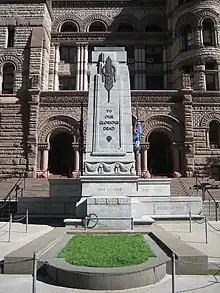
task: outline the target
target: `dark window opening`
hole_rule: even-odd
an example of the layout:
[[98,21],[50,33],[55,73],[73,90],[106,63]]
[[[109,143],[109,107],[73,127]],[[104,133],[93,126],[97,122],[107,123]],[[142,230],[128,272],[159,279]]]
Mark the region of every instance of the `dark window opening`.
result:
[[60,31],[63,32],[76,32],[78,31],[77,26],[75,23],[71,22],[67,22],[63,24]]
[[219,133],[220,129],[219,127],[219,123],[215,121],[211,121],[209,125],[209,143],[211,148],[218,148],[220,144],[220,140]]
[[183,48],[186,52],[186,50],[190,50],[192,49],[194,44],[193,33],[192,27],[190,25],[186,26],[183,30]]
[[3,68],[3,75],[2,92],[4,94],[13,94],[14,90],[15,71],[15,69],[14,65],[10,63],[11,64],[5,64]]
[[62,46],[60,46],[60,61],[65,61],[63,62],[73,64],[77,62],[77,58],[76,47]]
[[8,48],[13,48],[14,46],[15,29],[15,27],[13,26],[9,26],[8,29],[7,45]]
[[145,59],[146,63],[158,64],[162,64],[163,62],[163,51],[162,46],[146,46],[145,49]]
[[214,29],[213,22],[210,20],[204,20],[203,23],[203,42],[204,46],[212,46],[216,45],[214,43]]
[[106,27],[102,22],[96,21],[92,23],[89,27],[89,32],[101,32],[106,31]]

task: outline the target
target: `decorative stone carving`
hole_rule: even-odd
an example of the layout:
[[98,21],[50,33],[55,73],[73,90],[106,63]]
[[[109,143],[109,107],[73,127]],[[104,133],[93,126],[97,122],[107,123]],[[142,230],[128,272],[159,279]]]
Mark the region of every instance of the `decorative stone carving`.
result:
[[19,72],[22,72],[22,62],[20,58],[14,55],[2,55],[4,56],[0,57],[0,66],[2,67],[5,63],[10,62],[12,62],[15,66],[15,70]]
[[115,72],[116,70],[112,63],[112,61],[110,57],[108,57],[105,62],[105,64],[102,69],[102,76],[104,84],[104,86],[108,93],[108,104],[110,101],[110,92],[113,87],[115,80],[116,82]]
[[182,74],[182,89],[191,89],[191,83],[190,74]]
[[220,124],[220,113],[212,112],[213,113],[209,113],[203,116],[200,123],[200,126],[204,128],[208,128],[210,123],[213,120],[217,120]]
[[40,82],[39,75],[36,74],[34,75],[30,78],[30,88],[32,89],[36,89],[40,88]]
[[84,175],[92,175],[96,174],[103,175],[135,175],[135,168],[134,163],[126,163],[116,162],[112,163],[106,162],[93,163],[85,162],[85,171]]

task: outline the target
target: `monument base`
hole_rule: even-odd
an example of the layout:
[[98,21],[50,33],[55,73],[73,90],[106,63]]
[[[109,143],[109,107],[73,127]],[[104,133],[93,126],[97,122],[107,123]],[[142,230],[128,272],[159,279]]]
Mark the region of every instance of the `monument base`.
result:
[[82,197],[91,197],[93,196],[98,197],[96,196],[105,197],[118,197],[125,196],[134,195],[137,193],[138,187],[138,177],[136,176],[100,176],[96,175],[98,176],[83,176],[81,177],[82,187]]
[[[131,230],[132,226],[131,211],[131,198],[125,197],[91,197],[86,199],[87,203],[87,215],[92,214],[97,215],[98,219],[96,226],[92,229],[102,229],[125,230]],[[91,218],[91,225],[93,224]]]
[[156,196],[150,197],[142,197],[136,196],[138,197],[131,197],[131,214],[135,219],[139,219],[146,215],[152,216],[155,215],[188,215],[190,210],[193,214],[197,214],[198,212],[202,210],[202,201],[200,197],[159,197],[161,196],[155,197]]

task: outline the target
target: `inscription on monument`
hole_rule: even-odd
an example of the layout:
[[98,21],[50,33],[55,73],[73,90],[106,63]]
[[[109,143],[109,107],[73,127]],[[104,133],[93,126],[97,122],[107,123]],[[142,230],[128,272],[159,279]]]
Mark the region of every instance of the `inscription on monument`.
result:
[[104,120],[99,121],[99,125],[101,125],[103,131],[114,131],[116,126],[119,125],[119,121],[117,120],[115,120],[115,116],[113,110],[111,109],[106,109],[106,112],[104,116]]

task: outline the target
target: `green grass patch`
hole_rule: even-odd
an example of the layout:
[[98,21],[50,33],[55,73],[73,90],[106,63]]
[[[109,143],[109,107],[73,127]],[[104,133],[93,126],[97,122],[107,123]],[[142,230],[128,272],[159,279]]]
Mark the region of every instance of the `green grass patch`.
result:
[[60,252],[57,257],[60,258],[64,258],[68,262],[74,265],[92,267],[101,267],[105,268],[110,267],[122,267],[135,265],[140,264],[148,260],[148,258],[153,256],[153,252],[145,240],[143,235],[110,235],[106,236],[88,235],[75,235]]

